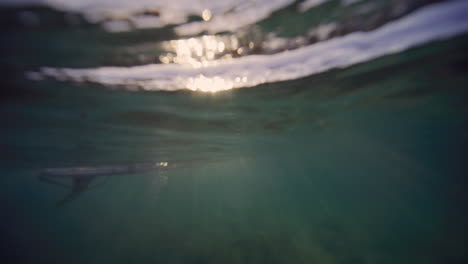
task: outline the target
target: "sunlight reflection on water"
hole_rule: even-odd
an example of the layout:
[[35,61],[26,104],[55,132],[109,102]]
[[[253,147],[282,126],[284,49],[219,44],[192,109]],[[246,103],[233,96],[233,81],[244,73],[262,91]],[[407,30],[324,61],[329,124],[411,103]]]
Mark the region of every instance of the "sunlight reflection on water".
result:
[[229,90],[237,86],[241,83],[247,83],[247,77],[238,77],[234,78],[234,81],[217,76],[211,77],[207,77],[203,75],[198,76],[193,78],[192,77],[187,80],[186,87],[191,90],[195,91],[208,92],[216,92],[220,91]]
[[94,82],[109,86],[118,86],[128,90],[162,90],[169,91],[185,89],[208,92],[212,92],[244,87],[251,87],[261,84],[295,79],[326,71],[335,68],[342,68],[374,59],[382,56],[401,52],[407,49],[433,41],[449,38],[468,31],[468,21],[466,17],[467,1],[450,1],[425,7],[407,16],[372,31],[352,33],[293,50],[270,55],[251,55],[229,60],[231,55],[228,51],[239,53],[248,52],[247,47],[240,46],[238,38],[231,36],[207,36],[165,42],[168,49],[174,50],[160,59],[167,64],[153,64],[129,67],[105,67],[82,69],[58,68],[43,67],[35,77],[51,77],[61,80],[70,80],[78,82]]
[[165,64],[173,63],[192,66],[193,67],[198,68],[202,66],[207,66],[208,61],[232,59],[231,53],[237,51],[239,45],[239,41],[236,36],[222,36],[207,35],[197,38],[182,39],[167,41],[162,44],[162,48],[170,52],[159,57],[160,61]]

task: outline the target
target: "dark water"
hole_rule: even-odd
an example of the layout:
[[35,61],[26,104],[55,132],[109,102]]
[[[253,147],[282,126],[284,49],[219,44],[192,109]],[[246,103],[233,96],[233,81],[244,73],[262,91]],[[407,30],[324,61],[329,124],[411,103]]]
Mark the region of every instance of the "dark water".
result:
[[[187,91],[167,92],[133,92],[108,89],[98,84],[62,82],[54,80],[32,81],[24,78],[23,69],[30,70],[37,58],[25,58],[31,62],[14,64],[4,58],[0,109],[1,203],[0,232],[2,263],[347,263],[466,263],[468,250],[466,157],[468,146],[468,74],[468,36],[462,35],[373,60],[343,69],[337,69],[295,80],[265,84],[249,89],[235,89],[218,93],[204,93]],[[61,206],[56,205],[70,190],[38,181],[38,174],[46,168],[129,164],[155,161],[177,165],[152,172],[99,177],[88,190],[71,202]]]

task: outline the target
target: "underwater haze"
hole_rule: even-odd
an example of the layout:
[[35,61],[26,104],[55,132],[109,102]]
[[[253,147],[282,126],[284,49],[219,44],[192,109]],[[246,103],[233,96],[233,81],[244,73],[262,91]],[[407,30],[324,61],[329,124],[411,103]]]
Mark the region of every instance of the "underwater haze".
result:
[[468,152],[468,1],[462,0],[269,0],[173,0],[169,1],[129,0],[0,0],[0,212],[0,263],[153,263],[190,264],[291,263],[355,264],[360,263],[459,264],[468,262],[467,160]]

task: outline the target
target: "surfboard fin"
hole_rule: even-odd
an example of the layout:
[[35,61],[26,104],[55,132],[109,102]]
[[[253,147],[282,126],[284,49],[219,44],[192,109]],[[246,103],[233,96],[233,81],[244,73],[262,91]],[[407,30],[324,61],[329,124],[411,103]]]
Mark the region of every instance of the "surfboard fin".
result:
[[57,201],[57,205],[63,205],[69,203],[90,187],[91,183],[95,178],[97,176],[82,176],[80,177],[73,177],[72,180],[71,192],[58,202]]

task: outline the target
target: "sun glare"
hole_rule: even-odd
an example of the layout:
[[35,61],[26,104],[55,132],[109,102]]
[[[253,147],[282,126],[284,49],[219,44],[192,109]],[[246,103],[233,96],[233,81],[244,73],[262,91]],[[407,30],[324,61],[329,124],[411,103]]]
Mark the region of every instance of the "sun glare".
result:
[[169,52],[159,57],[160,61],[165,64],[174,63],[184,65],[188,65],[197,68],[217,63],[215,61],[230,59],[232,58],[232,53],[238,50],[239,40],[234,36],[220,36],[207,35],[199,37],[167,41],[161,47]]
[[215,92],[232,89],[234,87],[234,83],[231,81],[218,76],[212,77],[206,77],[202,75],[200,75],[194,78],[189,78],[186,85],[187,88],[194,91],[211,92]]

